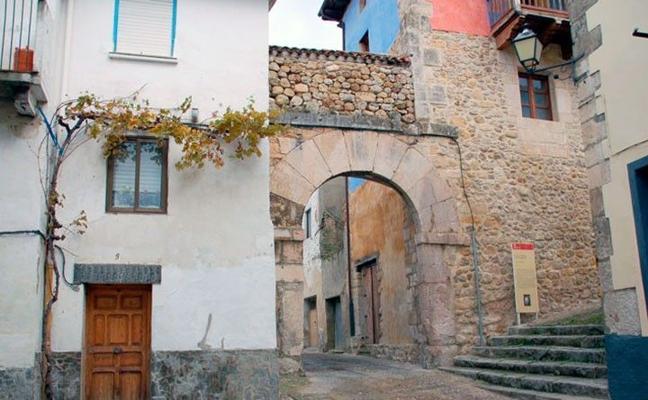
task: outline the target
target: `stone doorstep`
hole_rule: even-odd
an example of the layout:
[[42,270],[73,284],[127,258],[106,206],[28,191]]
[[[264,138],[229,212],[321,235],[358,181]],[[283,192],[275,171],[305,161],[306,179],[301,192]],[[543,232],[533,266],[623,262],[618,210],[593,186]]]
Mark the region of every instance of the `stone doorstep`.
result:
[[595,398],[608,398],[607,381],[604,379],[589,379],[583,378],[534,375],[504,371],[500,371],[472,368],[442,367],[441,370],[465,376],[473,379],[477,379],[491,384],[529,390],[581,396],[591,396]]
[[478,356],[497,358],[508,358],[533,360],[542,361],[565,361],[602,364],[605,363],[605,349],[586,349],[574,347],[542,346],[502,346],[498,347],[482,346],[474,347],[474,354]]
[[572,325],[570,326],[516,326],[509,328],[508,335],[545,335],[547,336],[552,335],[605,335],[605,328],[600,325]]
[[493,385],[485,384],[479,384],[478,387],[516,399],[525,400],[591,400],[595,398],[589,397],[575,396],[562,394],[542,392]]
[[562,362],[550,361],[534,361],[511,359],[497,359],[472,356],[458,356],[454,358],[454,365],[460,367],[493,369],[531,374],[538,374],[556,376],[569,376],[594,379],[607,377],[607,367],[603,365],[588,363]]
[[491,346],[505,346],[528,345],[555,346],[562,346],[588,348],[604,348],[604,336],[600,335],[554,335],[550,336],[542,335],[509,335],[507,336],[497,336],[489,338],[489,342]]

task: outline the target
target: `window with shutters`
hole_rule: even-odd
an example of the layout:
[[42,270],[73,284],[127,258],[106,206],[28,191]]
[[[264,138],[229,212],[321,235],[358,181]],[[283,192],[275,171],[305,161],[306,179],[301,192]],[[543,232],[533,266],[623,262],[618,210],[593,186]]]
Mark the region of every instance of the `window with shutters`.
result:
[[123,144],[120,153],[108,159],[107,206],[107,212],[166,213],[167,199],[167,156],[168,142],[159,142],[157,139],[139,137],[130,138]]
[[115,0],[113,39],[115,53],[143,56],[162,57],[174,57],[175,32],[177,0]]

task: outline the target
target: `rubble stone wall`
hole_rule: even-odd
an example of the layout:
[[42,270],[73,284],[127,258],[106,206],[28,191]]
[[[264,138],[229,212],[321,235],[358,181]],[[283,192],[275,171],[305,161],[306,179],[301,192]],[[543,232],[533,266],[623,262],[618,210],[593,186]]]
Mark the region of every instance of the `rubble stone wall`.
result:
[[271,47],[270,52],[270,75],[269,75],[271,106],[283,108],[288,107],[293,111],[301,111],[309,113],[331,113],[343,115],[376,117],[386,119],[397,119],[406,125],[415,123],[414,106],[414,94],[408,58],[394,57],[335,51],[315,51],[278,47]]

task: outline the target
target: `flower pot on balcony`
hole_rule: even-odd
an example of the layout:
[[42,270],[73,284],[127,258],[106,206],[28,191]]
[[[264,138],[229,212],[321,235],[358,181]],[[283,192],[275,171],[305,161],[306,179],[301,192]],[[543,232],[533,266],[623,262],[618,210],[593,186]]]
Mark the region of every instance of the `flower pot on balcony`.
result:
[[16,48],[14,55],[14,61],[13,70],[17,72],[29,73],[34,71],[34,67],[33,63],[34,57],[34,50],[27,48]]

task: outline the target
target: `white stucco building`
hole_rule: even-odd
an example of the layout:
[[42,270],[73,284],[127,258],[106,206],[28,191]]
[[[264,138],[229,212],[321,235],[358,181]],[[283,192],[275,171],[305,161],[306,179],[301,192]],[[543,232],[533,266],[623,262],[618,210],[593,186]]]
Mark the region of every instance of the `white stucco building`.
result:
[[[53,382],[59,398],[80,398],[113,391],[115,396],[138,398],[175,398],[192,394],[275,399],[277,387],[273,230],[269,213],[269,170],[267,142],[262,144],[263,157],[241,161],[227,160],[224,168],[177,170],[173,166],[180,156],[180,147],[170,142],[168,154],[145,142],[132,143],[134,162],[107,162],[98,143],[88,142],[64,163],[59,190],[67,197],[58,217],[67,224],[84,209],[89,221],[86,235],[69,234],[60,245],[64,249],[66,279],[76,285],[61,285],[60,299],[54,306],[52,325]],[[259,0],[34,0],[23,2],[8,0],[9,9],[25,7],[21,20],[5,27],[0,92],[0,266],[0,393],[20,399],[38,395],[37,374],[43,299],[42,241],[37,232],[44,232],[44,202],[39,176],[46,172],[36,153],[47,132],[37,107],[50,116],[58,104],[88,91],[104,99],[125,96],[137,91],[155,107],[173,108],[191,95],[202,120],[223,107],[242,108],[253,97],[259,110],[266,108],[268,72],[268,1]],[[33,49],[35,73],[17,73],[18,48]]]

